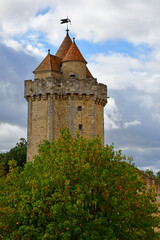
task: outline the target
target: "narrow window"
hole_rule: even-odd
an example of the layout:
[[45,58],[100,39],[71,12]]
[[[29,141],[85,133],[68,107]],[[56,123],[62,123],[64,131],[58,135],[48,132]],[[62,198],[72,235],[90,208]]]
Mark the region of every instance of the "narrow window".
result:
[[79,124],[79,130],[82,130],[83,126],[82,124]]
[[78,106],[77,109],[78,111],[82,111],[82,106]]

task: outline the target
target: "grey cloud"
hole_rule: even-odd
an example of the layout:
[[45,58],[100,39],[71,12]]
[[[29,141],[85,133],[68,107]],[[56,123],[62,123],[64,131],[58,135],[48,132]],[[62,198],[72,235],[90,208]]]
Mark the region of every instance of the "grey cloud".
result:
[[0,92],[1,90],[0,99],[0,122],[6,122],[24,126],[26,126],[26,120],[27,106],[26,101],[24,98],[24,80],[33,78],[32,70],[38,65],[39,60],[33,57],[28,55],[21,51],[19,52],[14,51],[12,48],[8,48],[1,44],[0,47],[1,58],[0,59]]
[[151,169],[156,172],[160,170],[160,148],[151,148],[147,147],[149,148],[135,148],[124,150],[123,153],[133,157],[133,163],[139,168],[143,170],[150,169]]
[[16,125],[20,126],[25,127],[27,123],[27,102],[26,104],[25,100],[21,99],[21,102],[18,102],[7,98],[2,101],[0,99],[0,112],[1,110],[0,119],[0,123],[7,123]]
[[[160,168],[160,126],[160,122],[155,120],[153,117],[157,112],[157,108],[152,107],[148,108],[147,105],[147,96],[146,99],[146,105],[140,104],[139,98],[145,93],[136,90],[133,88],[123,90],[111,90],[109,95],[114,98],[121,116],[121,126],[123,125],[122,122],[131,122],[134,120],[140,121],[142,123],[136,126],[131,126],[127,128],[122,127],[117,129],[108,129],[105,132],[105,140],[108,145],[114,143],[116,149],[122,149],[124,153],[133,157],[136,166],[140,167],[144,167],[151,166],[154,170]],[[155,94],[154,99],[155,102],[160,102],[160,96]],[[106,109],[107,112],[107,106]]]
[[7,123],[0,123],[0,152],[4,152],[10,149],[15,146],[16,142],[19,142],[20,138],[25,138],[26,140],[26,130],[25,128],[14,125],[11,125]]

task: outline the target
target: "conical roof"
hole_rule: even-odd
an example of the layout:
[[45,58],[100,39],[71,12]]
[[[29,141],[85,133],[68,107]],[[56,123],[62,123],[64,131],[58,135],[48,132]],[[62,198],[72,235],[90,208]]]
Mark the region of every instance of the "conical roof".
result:
[[67,31],[67,34],[60,46],[55,55],[56,56],[61,58],[65,58],[64,57],[69,49],[72,43],[72,41]]
[[66,54],[62,60],[62,62],[67,61],[79,61],[87,63],[86,61],[79,50],[75,42],[73,41],[69,49]]
[[[83,56],[82,55],[74,41],[72,43],[71,39],[67,32],[67,34],[59,48],[56,54],[57,55],[51,55],[50,52],[50,50],[48,54],[35,70],[32,72],[34,73],[46,71],[53,71],[61,73],[60,72],[60,68],[62,64],[62,62],[67,61],[79,61],[87,63]],[[86,65],[86,76],[89,77],[93,78],[93,77]]]
[[56,56],[50,54],[49,53],[39,65],[33,72],[34,73],[42,71],[46,71],[49,70],[53,71],[60,72],[60,68],[62,59]]

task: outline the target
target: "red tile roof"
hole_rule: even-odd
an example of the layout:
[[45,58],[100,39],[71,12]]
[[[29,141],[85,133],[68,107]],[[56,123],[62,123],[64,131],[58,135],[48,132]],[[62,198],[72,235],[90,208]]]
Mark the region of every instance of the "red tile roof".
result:
[[72,41],[69,35],[67,34],[60,46],[59,49],[58,49],[56,54],[54,55],[61,58],[65,58],[64,57],[69,49],[72,43]]
[[70,47],[62,61],[62,62],[67,61],[81,61],[87,63],[86,61],[79,50],[76,44],[74,43],[76,42],[73,42]]
[[[62,64],[63,61],[81,61],[87,63],[86,61],[79,50],[74,41],[72,44],[72,42],[68,34],[67,34],[59,48],[56,54],[57,55],[52,55],[49,53],[39,65],[33,72],[33,73],[45,71],[53,71],[61,73],[60,72],[60,68]],[[87,66],[86,67],[86,76],[89,77],[93,78],[93,77],[89,70]],[[63,56],[63,60],[62,58]]]
[[60,72],[60,68],[62,59],[56,56],[49,54],[48,54],[40,64],[33,72],[34,73],[41,71],[52,70],[50,71]]
[[87,66],[86,67],[86,76],[92,78],[93,78],[93,77]]

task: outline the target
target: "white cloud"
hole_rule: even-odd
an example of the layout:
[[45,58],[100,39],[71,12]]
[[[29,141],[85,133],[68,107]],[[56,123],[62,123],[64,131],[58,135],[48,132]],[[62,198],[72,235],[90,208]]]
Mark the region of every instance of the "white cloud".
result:
[[150,170],[152,170],[154,173],[155,175],[159,170],[160,172],[160,169],[153,165],[148,165],[144,167],[140,167],[139,169],[143,171]]
[[16,142],[19,142],[20,138],[25,138],[26,140],[26,129],[15,125],[13,125],[6,123],[1,123],[0,126],[0,152],[4,152],[9,150],[14,147]]
[[141,124],[141,122],[137,120],[126,122],[119,110],[115,102],[115,99],[113,98],[109,98],[107,105],[105,108],[104,115],[104,126],[106,130],[117,129],[124,128],[128,128],[133,126],[137,126]]
[[128,86],[132,86],[134,83],[133,75],[132,73],[133,69],[138,68],[139,61],[138,60],[122,54],[113,53],[113,54],[108,55],[100,54],[92,56],[91,55],[90,62],[90,67],[92,73],[93,71],[94,75],[96,75],[99,80],[100,81],[108,85],[109,89],[114,89],[119,90],[128,88]]
[[123,125],[124,128],[127,128],[132,126],[136,126],[141,124],[141,122],[137,120],[136,120],[129,122],[125,122]]
[[4,43],[7,47],[11,47],[12,48],[16,51],[20,51],[24,49],[23,48],[21,44],[17,41],[10,39],[6,39],[5,38]]
[[136,90],[148,93],[154,93],[160,91],[160,74],[159,61],[154,60],[154,57],[145,62],[139,58],[135,58],[121,54],[113,53],[108,55],[101,54],[95,55],[90,57],[90,66],[91,72],[93,72],[97,77],[99,79],[104,83],[108,85],[109,89],[120,90],[129,88],[134,87]]
[[[73,1],[63,1],[63,6],[61,1],[57,4],[62,7],[59,9],[59,14],[64,12],[67,8],[68,15],[73,19],[73,23],[72,30],[77,34],[79,38],[84,39],[95,42],[99,41],[103,41],[107,39],[122,38],[137,44],[141,43],[145,43],[154,44],[159,41],[160,37],[159,30],[159,22],[160,18],[159,14],[160,4],[157,0],[149,1],[144,0],[138,1],[139,0],[131,1],[125,0],[121,1],[113,0],[93,0],[91,5],[89,1],[82,0],[81,2],[77,2]],[[71,6],[74,5],[74,12]],[[70,8],[67,7],[70,3]],[[90,9],[90,11],[87,10]]]
[[105,129],[116,129],[120,128],[120,124],[122,117],[115,102],[114,98],[109,98],[108,101],[107,105],[104,112],[104,125]]
[[[92,0],[92,4],[88,1],[82,0],[80,1],[66,0],[67,1],[59,0],[34,0],[36,1],[28,0],[14,0],[16,1],[6,0],[1,3],[0,14],[0,35],[2,40],[10,38],[13,36],[26,37],[30,35],[32,31],[36,32],[39,38],[43,38],[51,44],[57,45],[62,36],[62,27],[59,26],[59,20],[67,15],[71,18],[72,22],[71,28],[74,35],[76,35],[78,39],[84,39],[93,42],[100,42],[105,41],[108,39],[124,39],[135,44],[145,43],[154,46],[160,42],[160,17],[159,12],[160,8],[160,4],[158,0],[147,1],[145,0],[136,0],[132,1],[124,0],[120,2],[116,0]],[[47,9],[46,12],[42,10]]]

